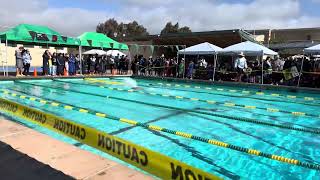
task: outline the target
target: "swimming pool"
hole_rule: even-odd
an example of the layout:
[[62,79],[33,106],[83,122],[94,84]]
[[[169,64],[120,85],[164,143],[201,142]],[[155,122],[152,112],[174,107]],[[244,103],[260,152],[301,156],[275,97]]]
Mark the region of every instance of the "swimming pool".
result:
[[[155,131],[142,127],[132,125],[88,113],[84,114],[73,109],[64,108],[66,105],[94,111],[117,118],[124,118],[150,124],[175,131],[180,131],[204,138],[212,139],[246,148],[255,149],[263,152],[295,159],[313,164],[320,164],[320,142],[319,138],[320,118],[320,95],[315,93],[263,90],[219,85],[190,84],[138,79],[125,78],[99,79],[83,79],[37,80],[19,81],[2,83],[1,90],[9,91],[11,94],[0,93],[2,97],[46,111],[76,122],[87,125],[161,153],[226,179],[317,179],[320,175],[320,171],[293,165],[258,156],[254,156],[249,154],[168,133]],[[56,102],[65,106],[56,106],[19,98],[18,95],[33,97]],[[85,147],[91,151],[95,149]],[[104,156],[103,152],[96,152]],[[51,135],[49,131],[43,131]]]

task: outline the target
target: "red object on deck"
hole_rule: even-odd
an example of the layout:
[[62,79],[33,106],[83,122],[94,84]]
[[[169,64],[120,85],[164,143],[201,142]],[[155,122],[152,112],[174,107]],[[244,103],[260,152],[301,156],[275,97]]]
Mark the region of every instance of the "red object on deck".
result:
[[36,77],[37,77],[37,71],[35,67],[34,69],[33,76]]

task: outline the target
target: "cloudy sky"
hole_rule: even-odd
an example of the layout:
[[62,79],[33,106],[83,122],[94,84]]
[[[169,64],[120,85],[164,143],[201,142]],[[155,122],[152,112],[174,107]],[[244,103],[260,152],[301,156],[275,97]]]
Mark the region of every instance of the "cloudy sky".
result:
[[0,31],[4,30],[6,26],[13,26],[22,23],[26,23],[46,25],[51,27],[65,35],[73,36],[77,36],[86,31],[94,31],[97,24],[113,17],[119,21],[126,22],[136,20],[145,26],[151,34],[158,34],[168,21],[178,22],[183,26],[189,26],[194,31],[203,31],[225,29],[234,29],[243,28],[247,29],[280,28],[313,27],[320,27],[320,0],[23,0],[2,0],[0,8]]

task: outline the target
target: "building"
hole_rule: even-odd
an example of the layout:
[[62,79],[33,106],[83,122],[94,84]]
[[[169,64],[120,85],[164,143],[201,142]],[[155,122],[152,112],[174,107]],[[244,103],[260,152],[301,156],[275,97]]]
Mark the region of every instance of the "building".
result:
[[240,29],[229,30],[211,31],[201,32],[185,33],[161,35],[155,35],[132,37],[124,37],[118,38],[118,40],[127,44],[131,47],[138,45],[140,48],[131,48],[131,54],[141,54],[147,57],[151,55],[157,56],[165,52],[168,54],[172,55],[176,54],[177,48],[172,48],[172,46],[180,45],[179,48],[180,50],[184,45],[188,47],[197,44],[204,42],[208,42],[214,44],[223,48],[247,40],[263,44],[268,47],[278,52],[282,55],[290,55],[303,53],[303,49],[320,43],[320,28],[302,28],[298,29],[273,29],[251,30],[238,30]]

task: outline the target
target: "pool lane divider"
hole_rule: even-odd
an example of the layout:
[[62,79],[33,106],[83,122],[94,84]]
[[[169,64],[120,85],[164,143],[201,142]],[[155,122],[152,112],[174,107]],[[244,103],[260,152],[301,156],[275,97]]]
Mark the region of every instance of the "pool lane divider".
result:
[[[314,163],[304,162],[298,160],[277,155],[267,153],[254,149],[247,148],[231,144],[213,139],[204,138],[202,137],[193,135],[185,132],[172,130],[149,124],[139,122],[134,120],[130,120],[125,118],[120,118],[113,116],[108,115],[104,113],[99,112],[89,109],[85,109],[85,113],[117,121],[135,126],[138,126],[155,131],[158,131],[167,133],[185,138],[196,140],[205,143],[213,145],[220,147],[234,150],[254,156],[258,156],[274,160],[281,162],[295,165],[307,168],[316,170],[320,170],[320,166]],[[68,110],[79,111],[83,110],[83,108],[66,104],[62,102],[53,102],[47,98],[45,104],[52,105],[52,102],[59,105],[54,107],[61,107]],[[43,99],[25,96],[24,100],[25,99],[39,102],[44,101]],[[9,91],[5,90],[1,90],[6,94],[11,96],[15,93],[10,93]],[[1,100],[5,99],[0,98],[0,110],[3,106]],[[72,107],[71,109],[65,107]]]
[[175,107],[158,104],[149,103],[135,100],[132,100],[121,98],[111,96],[107,96],[93,93],[79,91],[77,90],[73,90],[69,89],[67,90],[62,87],[56,87],[41,85],[30,83],[23,82],[19,81],[15,81],[13,82],[18,83],[25,84],[31,86],[35,86],[54,89],[58,89],[67,92],[71,92],[83,94],[90,95],[103,98],[116,100],[140,104],[151,106],[159,108],[172,109],[189,113],[194,113],[212,116],[236,121],[240,121],[254,124],[267,126],[280,128],[283,129],[291,130],[309,133],[314,134],[320,134],[320,129],[314,128],[306,129],[308,128],[295,127],[292,125],[288,125],[276,124],[269,122],[263,121],[247,118],[231,116],[220,114],[215,113],[211,113],[200,111]]
[[[132,92],[141,93],[154,96],[158,96],[170,98],[172,99],[194,101],[204,102],[209,104],[213,104],[220,105],[228,107],[234,107],[234,106],[247,109],[257,109],[264,110],[268,112],[276,113],[277,112],[289,114],[295,116],[308,116],[316,118],[320,118],[320,115],[318,115],[302,112],[292,112],[278,109],[274,108],[265,108],[254,106],[238,104],[233,103],[229,103],[214,101],[207,100],[196,98],[192,98],[180,96],[175,96],[164,94],[149,92],[147,92],[139,90],[134,90],[130,89],[128,90],[110,87],[93,84],[92,83],[90,84],[85,84],[87,85],[95,87],[104,88],[111,90],[121,91],[126,92]],[[54,80],[54,81],[66,83],[79,85],[83,85],[83,84],[72,82],[63,81],[59,80]]]
[[111,155],[141,169],[162,179],[205,179],[212,180],[220,178],[212,174],[186,164],[182,162],[157,152],[153,151],[141,146],[99,130],[94,128],[59,117],[53,114],[46,113],[42,111],[2,98],[0,98],[0,111],[15,116],[53,131],[76,140]]
[[[253,93],[251,93],[251,91],[242,90],[244,91],[238,90],[229,90],[222,88],[202,88],[199,86],[195,86],[185,85],[174,86],[170,84],[160,83],[157,85],[166,86],[170,88],[175,87],[193,88],[198,89],[215,90],[223,92],[223,91],[233,93],[237,93],[237,94],[241,93],[247,95],[251,95],[268,96],[266,93],[258,91],[256,91]],[[269,96],[283,97],[291,100],[294,99],[301,98],[305,100],[306,101],[315,101],[315,98],[311,97],[300,97],[289,95],[287,95],[277,94],[274,93]],[[105,80],[101,80],[89,78],[84,78],[84,80],[94,82],[98,82],[102,83],[109,84],[109,81]],[[244,98],[249,98],[261,100],[271,101],[275,101],[276,100],[266,99],[264,98],[250,97],[236,96],[230,95],[228,96]],[[319,104],[313,104],[301,102],[291,101],[285,101],[285,102],[301,104],[313,106],[320,106]],[[204,93],[217,95],[221,95],[225,96],[227,94],[223,94],[208,92],[201,92],[199,93]],[[157,86],[146,85],[142,85],[140,86],[149,87],[155,87]],[[190,91],[193,92],[195,91]],[[195,92],[198,93],[200,92]]]
[[[202,137],[193,135],[185,132],[172,130],[153,125],[139,122],[137,121],[124,118],[120,118],[103,113],[88,109],[82,109],[84,108],[74,106],[61,102],[53,102],[49,99],[43,100],[43,99],[26,96],[24,96],[26,100],[36,101],[45,104],[52,105],[53,103],[58,104],[58,106],[68,110],[79,111],[79,112],[91,114],[100,117],[106,118],[128,124],[135,126],[139,126],[145,128],[155,131],[158,131],[167,133],[194,140],[224,148],[226,148],[234,150],[254,156],[258,156],[274,160],[281,162],[295,165],[310,169],[320,170],[320,166],[314,163],[304,162],[294,159],[272,154],[267,153],[254,149],[247,148],[227,143],[213,139],[204,138]],[[1,98],[0,99],[0,109],[7,111],[11,109],[10,107],[11,101]],[[6,90],[2,90],[5,94],[13,96],[14,93],[10,93],[10,92]],[[19,106],[24,107],[24,106],[19,104]],[[33,110],[34,113],[38,110]],[[35,115],[34,118],[39,117]],[[13,104],[18,104],[17,102]],[[28,109],[33,109],[32,107]],[[84,110],[86,111],[80,111]]]

